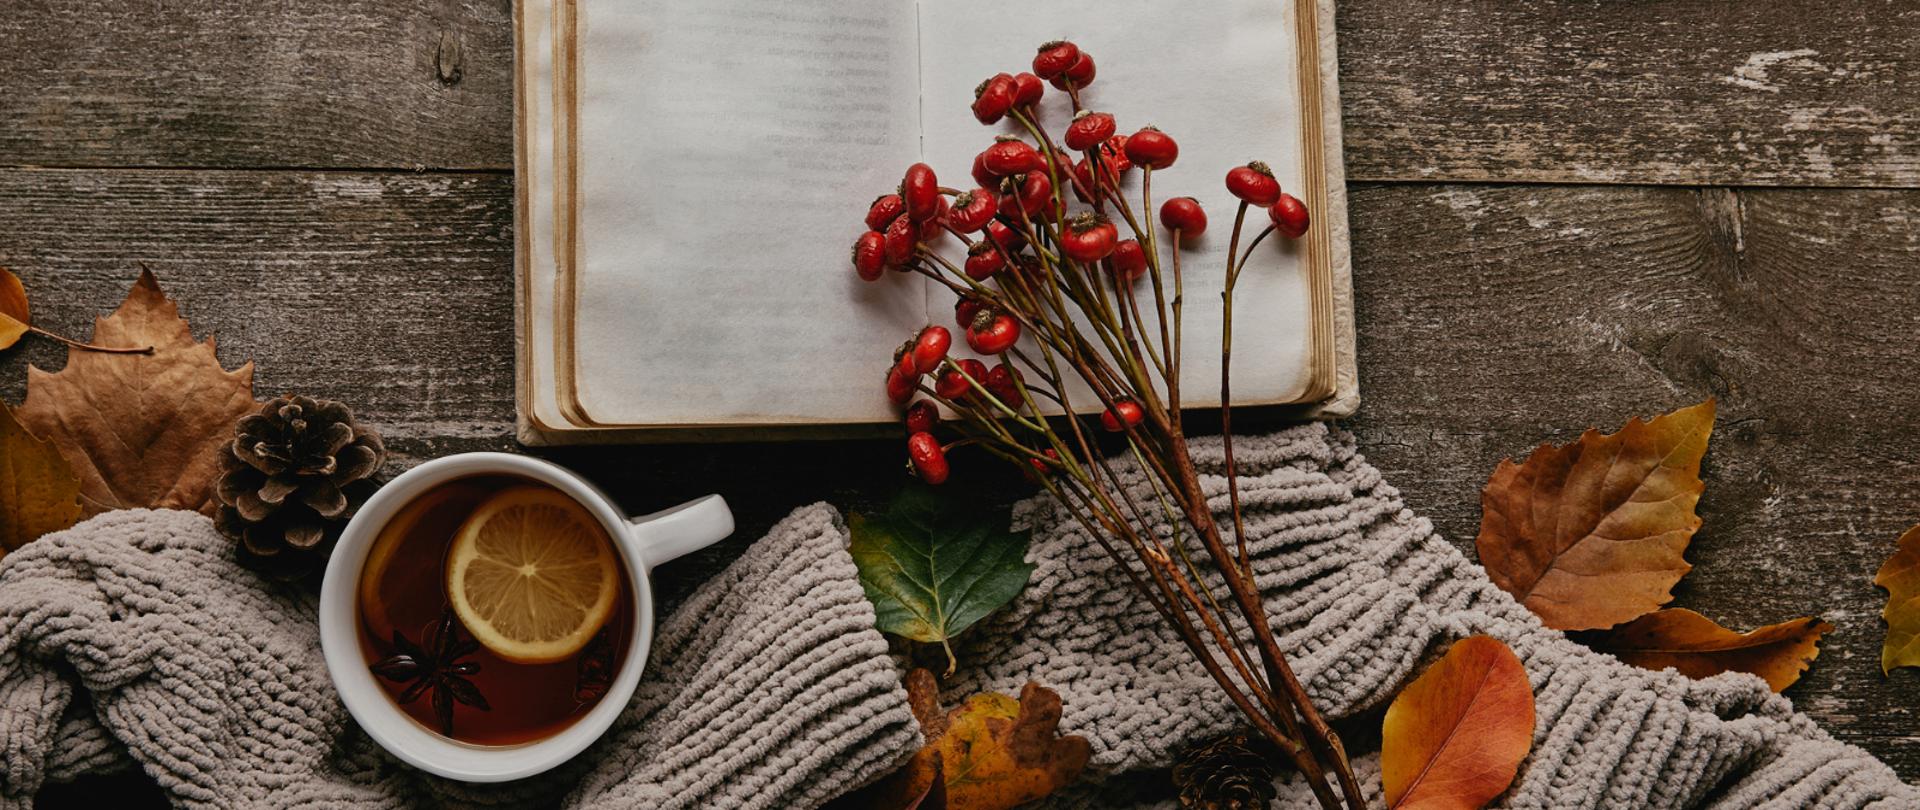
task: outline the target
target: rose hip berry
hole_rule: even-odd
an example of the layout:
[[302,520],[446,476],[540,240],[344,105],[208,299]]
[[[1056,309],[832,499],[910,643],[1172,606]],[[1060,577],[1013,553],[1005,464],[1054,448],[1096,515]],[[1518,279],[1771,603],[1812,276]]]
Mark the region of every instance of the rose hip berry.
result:
[[1234,168],[1227,175],[1225,181],[1227,189],[1235,196],[1253,205],[1263,207],[1272,205],[1281,194],[1280,185],[1267,165],[1259,161],[1253,161],[1244,166]]
[[1019,339],[1021,330],[1018,321],[1009,314],[983,310],[977,313],[965,331],[969,347],[978,353],[986,355],[997,355],[1012,347]]
[[986,238],[1010,255],[1017,252],[1026,245],[1024,236],[1017,230],[1000,219],[990,221],[984,231]]
[[996,219],[989,222],[985,230],[988,239],[1008,254],[1017,253],[1025,244],[1025,239],[1018,231],[1000,220]]
[[1044,82],[1037,76],[1031,73],[1022,72],[1013,76],[1014,88],[1014,106],[1022,108],[1030,107],[1040,101],[1044,94]]
[[912,404],[905,412],[904,421],[908,434],[928,432],[932,431],[939,421],[938,410],[937,406],[930,400],[920,400]]
[[891,222],[905,212],[905,204],[900,194],[887,194],[876,198],[870,206],[865,221],[870,230],[883,232]]
[[1008,179],[1008,183],[1017,185],[1012,191],[1001,198],[999,204],[999,213],[1009,219],[1020,220],[1023,211],[1028,218],[1044,218],[1052,198],[1052,184],[1045,173],[1038,171],[1029,171],[1022,175]]
[[951,333],[944,326],[930,325],[923,328],[909,346],[915,372],[921,374],[932,373],[945,358],[951,345]]
[[1100,419],[1103,429],[1109,432],[1118,433],[1137,425],[1143,420],[1144,413],[1138,404],[1130,400],[1118,400],[1111,407],[1102,413]]
[[1113,135],[1100,146],[1099,153],[1103,162],[1109,165],[1117,175],[1122,175],[1133,167],[1133,163],[1126,154],[1125,149],[1130,136],[1124,135]]
[[901,195],[904,201],[907,214],[914,222],[921,222],[929,219],[936,215],[941,197],[935,172],[931,167],[924,163],[915,163],[906,170],[901,186]]
[[905,405],[912,397],[919,383],[921,375],[915,372],[911,355],[903,352],[891,367],[886,377],[886,392],[889,399],[896,405]]
[[1207,217],[1199,202],[1191,197],[1169,198],[1162,206],[1160,213],[1162,224],[1171,231],[1176,231],[1183,238],[1193,238],[1203,233],[1207,226]]
[[993,276],[1005,266],[1005,256],[997,246],[988,241],[982,240],[969,246],[967,259],[964,264],[964,273],[975,281],[983,281]]
[[1117,229],[1111,222],[1091,214],[1081,214],[1070,223],[1063,234],[1061,248],[1068,257],[1084,263],[1094,262],[1104,258],[1113,252],[1117,241]]
[[1043,458],[1030,458],[1029,462],[1035,472],[1039,475],[1046,475],[1050,473],[1053,467],[1059,465],[1059,455],[1053,448],[1047,448],[1042,451]]
[[1125,154],[1132,163],[1146,168],[1161,169],[1170,167],[1178,157],[1178,146],[1174,139],[1154,127],[1149,126],[1138,131],[1128,138],[1125,145]]
[[986,169],[984,163],[985,151],[975,156],[971,169],[971,175],[978,186],[989,187],[997,185],[997,177]]
[[898,217],[889,225],[884,237],[886,265],[898,270],[905,270],[913,258],[917,235],[915,224],[907,217]]
[[1084,202],[1092,202],[1089,192],[1098,193],[1113,192],[1118,186],[1119,180],[1116,166],[1109,164],[1101,163],[1096,174],[1095,165],[1089,160],[1084,158],[1071,167],[1075,182],[1072,188],[1077,198]]
[[1129,283],[1141,277],[1147,269],[1147,261],[1144,249],[1137,240],[1129,239],[1118,242],[1115,246],[1111,255],[1112,269],[1117,283]]
[[963,233],[971,233],[984,228],[996,212],[998,202],[993,192],[985,188],[978,188],[955,196],[946,221],[955,229]]
[[1009,74],[1000,73],[984,81],[976,87],[972,111],[977,120],[984,124],[993,124],[999,121],[1014,104],[1016,87],[1013,79]]
[[1107,113],[1083,111],[1074,118],[1067,128],[1065,134],[1065,142],[1068,148],[1078,151],[1088,150],[1106,141],[1115,135],[1116,126],[1113,116]]
[[1291,239],[1298,239],[1307,232],[1310,222],[1309,211],[1302,201],[1290,194],[1283,193],[1275,203],[1269,207],[1268,212],[1276,230],[1284,236]]
[[978,315],[985,307],[983,303],[971,297],[961,297],[956,300],[955,309],[955,316],[957,325],[964,329],[969,328]]
[[866,230],[856,241],[852,249],[852,262],[860,278],[866,281],[875,281],[882,275],[887,263],[885,237],[880,233]]
[[948,478],[950,471],[944,449],[930,432],[916,432],[909,437],[907,444],[909,459],[915,474],[928,484],[936,485],[944,483]]
[[936,211],[934,215],[919,222],[918,229],[919,239],[923,242],[933,243],[939,240],[946,235],[945,225],[949,212],[949,204],[946,197],[942,195],[937,198]]
[[1043,159],[1034,147],[1016,138],[1005,138],[998,141],[982,153],[981,162],[984,169],[993,175],[1003,177],[1041,169],[1045,167]]
[[996,399],[1010,408],[1019,409],[1023,403],[1018,382],[1019,372],[1003,362],[994,366],[987,374],[983,382],[988,392]]
[[1040,79],[1052,79],[1062,74],[1075,64],[1080,56],[1080,51],[1074,43],[1066,41],[1052,41],[1040,46],[1032,63],[1033,71]]
[[1057,88],[1064,90],[1068,88],[1068,81],[1074,88],[1083,88],[1091,84],[1095,78],[1096,68],[1093,58],[1085,52],[1081,52],[1073,65],[1060,74],[1051,78],[1051,83]]
[[949,368],[939,375],[935,383],[935,394],[948,400],[958,400],[970,394],[973,388],[973,381],[982,381],[988,372],[981,361],[971,358],[958,361],[957,368]]

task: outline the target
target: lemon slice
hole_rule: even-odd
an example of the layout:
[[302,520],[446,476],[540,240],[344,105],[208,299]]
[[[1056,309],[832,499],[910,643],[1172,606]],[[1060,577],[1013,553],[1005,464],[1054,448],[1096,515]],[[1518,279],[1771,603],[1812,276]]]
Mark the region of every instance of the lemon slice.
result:
[[519,486],[500,491],[478,507],[461,526],[448,553],[447,593],[458,618],[479,643],[502,658],[521,663],[545,663],[563,660],[579,652],[609,618],[616,600],[619,565],[609,539],[598,521],[571,497],[547,487]]

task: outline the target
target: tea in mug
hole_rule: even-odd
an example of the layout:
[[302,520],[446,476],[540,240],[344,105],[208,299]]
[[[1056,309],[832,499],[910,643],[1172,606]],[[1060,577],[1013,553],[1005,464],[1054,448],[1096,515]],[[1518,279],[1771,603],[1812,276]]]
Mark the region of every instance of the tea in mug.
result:
[[632,638],[634,605],[629,576],[603,525],[582,504],[554,487],[514,475],[482,475],[444,482],[402,507],[382,530],[369,552],[357,591],[361,649],[371,672],[397,706],[426,728],[454,740],[477,745],[506,746],[538,741],[562,731],[597,704],[620,669]]

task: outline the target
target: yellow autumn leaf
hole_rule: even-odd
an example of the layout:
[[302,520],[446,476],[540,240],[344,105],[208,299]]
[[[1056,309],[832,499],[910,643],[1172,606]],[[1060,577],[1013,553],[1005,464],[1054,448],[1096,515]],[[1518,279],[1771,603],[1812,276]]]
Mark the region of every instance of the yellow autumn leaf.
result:
[[1027,683],[1018,699],[994,693],[975,695],[962,706],[941,714],[936,681],[928,670],[914,670],[907,678],[909,701],[928,741],[901,769],[870,788],[839,802],[835,806],[896,810],[1007,810],[1048,796],[1077,777],[1090,757],[1090,745],[1084,737],[1057,735],[1061,706],[1058,694],[1036,683]]
[[12,272],[0,267],[0,351],[10,347],[29,331],[30,315],[29,303],[22,283]]
[[1881,654],[1883,675],[1899,667],[1920,666],[1920,524],[1908,529],[1898,540],[1896,552],[1879,569],[1873,583],[1888,591],[1888,601],[1882,613],[1888,626]]

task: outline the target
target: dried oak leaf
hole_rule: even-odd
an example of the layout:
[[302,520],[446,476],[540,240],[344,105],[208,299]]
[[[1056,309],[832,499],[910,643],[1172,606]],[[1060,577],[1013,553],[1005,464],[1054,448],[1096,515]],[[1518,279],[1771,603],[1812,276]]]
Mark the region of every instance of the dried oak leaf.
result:
[[1818,640],[1833,627],[1817,618],[1803,618],[1765,626],[1746,633],[1735,632],[1692,610],[1664,609],[1587,638],[1588,647],[1611,654],[1627,663],[1649,670],[1673,669],[1696,680],[1729,671],[1757,674],[1779,693],[1796,681],[1819,653]]
[[1714,421],[1715,401],[1711,400],[1646,421],[1636,418],[1615,434],[1588,430],[1573,444],[1557,447],[1544,443],[1520,464],[1505,459],[1492,474],[1482,494],[1483,521],[1476,545],[1480,559],[1491,579],[1554,629],[1569,630],[1603,629],[1645,615],[1671,600],[1671,587],[1691,568],[1682,555],[1701,522],[1694,510],[1704,486],[1698,475]]
[[1090,757],[1090,744],[1081,736],[1056,736],[1062,708],[1058,694],[1036,683],[1027,683],[1018,699],[992,693],[976,695],[951,712],[940,712],[937,684],[931,672],[919,668],[908,675],[909,702],[928,742],[904,767],[843,805],[881,810],[1005,810],[1046,797],[1078,777]]
[[0,403],[0,557],[45,534],[72,526],[80,518],[79,483],[70,466],[51,443],[38,439],[21,426],[5,403]]
[[23,424],[58,448],[80,479],[83,506],[88,515],[114,509],[147,507],[214,512],[213,485],[220,472],[220,448],[231,438],[234,421],[254,410],[251,361],[235,371],[224,371],[215,355],[213,337],[197,343],[174,301],[164,295],[152,273],[144,271],[121,306],[109,316],[96,320],[93,341],[109,345],[154,347],[151,354],[109,354],[70,348],[66,367],[55,373],[29,367],[27,397],[18,414]]
[[1908,530],[1898,539],[1896,551],[1878,571],[1873,582],[1888,591],[1888,600],[1882,614],[1888,626],[1881,653],[1883,675],[1899,667],[1920,666],[1920,524]]
[[1472,810],[1483,806],[1509,788],[1521,762],[1531,749],[1536,709],[1531,687],[1521,662],[1504,643],[1488,636],[1473,636],[1455,643],[1446,654],[1400,692],[1385,714],[1380,762],[1387,806],[1399,810]]
[[22,283],[11,271],[0,267],[0,349],[6,349],[18,342],[29,330],[30,316],[29,302]]

